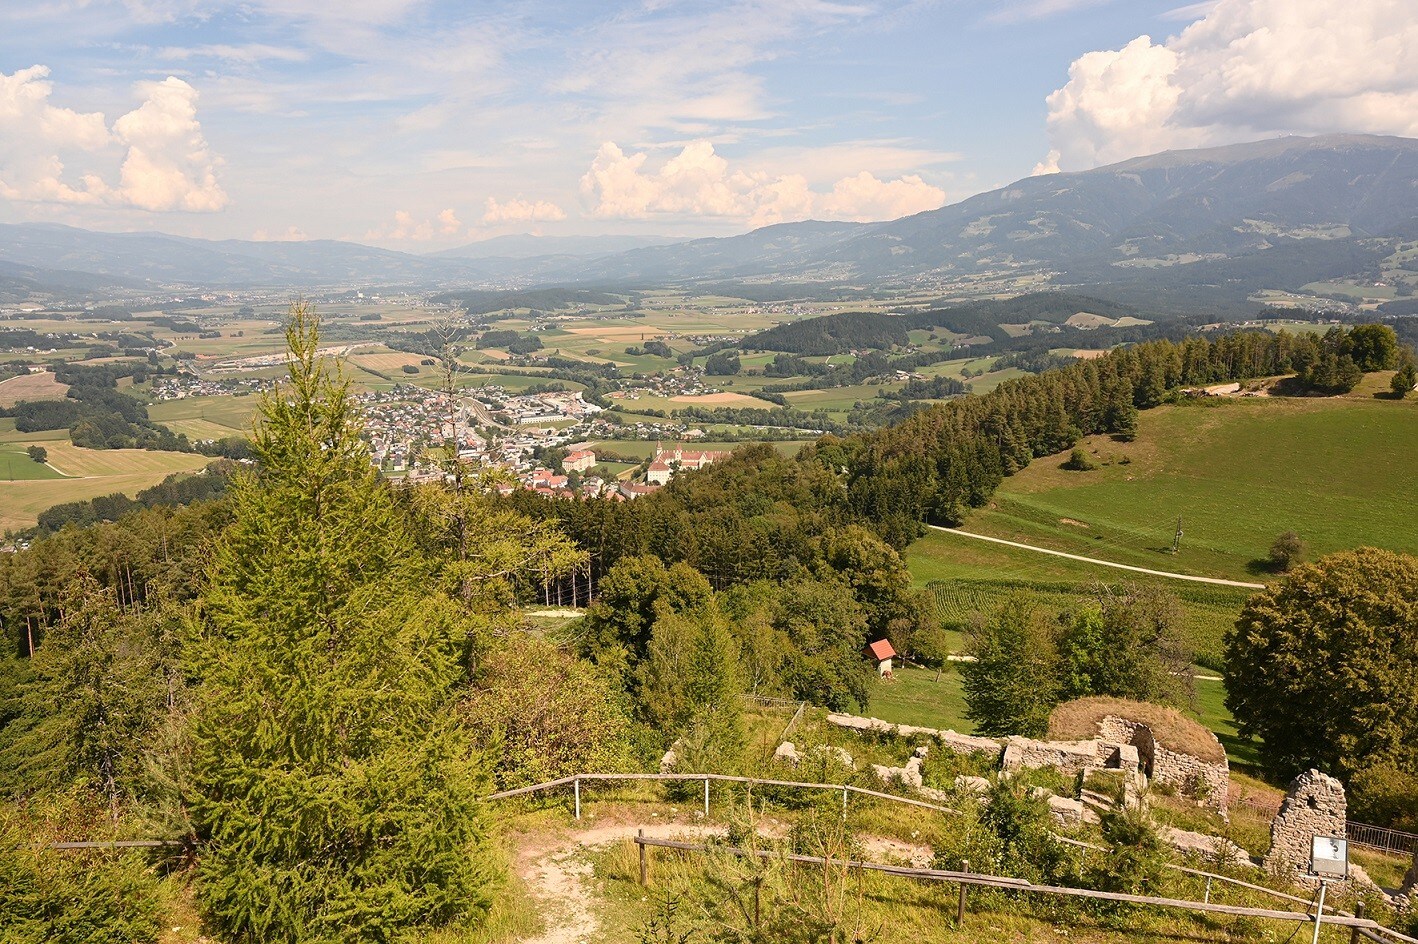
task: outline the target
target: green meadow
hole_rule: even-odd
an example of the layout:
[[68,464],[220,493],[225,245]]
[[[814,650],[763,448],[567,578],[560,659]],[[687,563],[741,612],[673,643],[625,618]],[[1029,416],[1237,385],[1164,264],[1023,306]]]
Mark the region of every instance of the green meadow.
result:
[[[1418,477],[1413,474],[1418,451],[1418,402],[1359,396],[1329,399],[1215,398],[1196,405],[1166,406],[1141,414],[1137,441],[1128,444],[1097,436],[1083,444],[1099,467],[1084,473],[1061,469],[1064,456],[1043,458],[1004,482],[988,507],[971,514],[964,529],[1149,568],[1261,582],[1271,577],[1265,559],[1271,540],[1288,529],[1300,534],[1314,556],[1366,544],[1418,554]],[[1177,553],[1171,551],[1179,517],[1183,533]]]

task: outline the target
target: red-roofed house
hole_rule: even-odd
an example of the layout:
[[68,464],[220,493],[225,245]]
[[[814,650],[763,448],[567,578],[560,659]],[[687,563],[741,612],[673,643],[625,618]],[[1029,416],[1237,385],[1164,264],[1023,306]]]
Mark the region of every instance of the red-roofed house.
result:
[[869,644],[866,648],[868,654],[878,662],[878,668],[882,678],[892,678],[892,660],[897,654],[889,639],[881,639]]

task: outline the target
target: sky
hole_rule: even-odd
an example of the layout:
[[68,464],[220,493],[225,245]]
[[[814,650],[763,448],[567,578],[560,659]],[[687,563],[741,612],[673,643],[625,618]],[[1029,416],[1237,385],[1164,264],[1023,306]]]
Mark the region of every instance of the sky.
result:
[[1418,7],[1409,0],[1223,0],[1178,6],[1178,0],[828,0],[584,2],[461,0],[4,0],[0,5],[0,222],[54,222],[112,231],[158,231],[216,239],[342,239],[421,253],[506,234],[726,236],[786,220],[887,220],[951,203],[1033,173],[1082,170],[1146,153],[1296,134],[1367,132],[1418,136]]

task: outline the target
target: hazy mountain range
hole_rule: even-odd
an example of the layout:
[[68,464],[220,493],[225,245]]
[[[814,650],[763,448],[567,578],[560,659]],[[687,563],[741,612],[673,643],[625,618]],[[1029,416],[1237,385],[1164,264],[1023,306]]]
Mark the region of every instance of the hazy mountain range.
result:
[[656,284],[673,282],[782,279],[854,283],[955,277],[975,273],[1042,273],[1056,285],[1110,286],[1114,295],[1165,296],[1169,291],[1206,291],[1233,299],[1261,287],[1293,289],[1314,280],[1372,273],[1400,240],[1418,237],[1418,139],[1335,134],[1312,138],[1291,137],[1211,149],[1165,152],[1083,172],[1031,177],[951,205],[890,222],[866,224],[815,222],[779,224],[734,237],[673,241],[665,237],[505,237],[425,256],[334,241],[279,242],[211,241],[149,233],[109,234],[50,224],[0,225],[0,289],[9,294],[40,290],[85,291],[108,282],[118,286],[300,287],[391,284],[426,287],[556,284]]

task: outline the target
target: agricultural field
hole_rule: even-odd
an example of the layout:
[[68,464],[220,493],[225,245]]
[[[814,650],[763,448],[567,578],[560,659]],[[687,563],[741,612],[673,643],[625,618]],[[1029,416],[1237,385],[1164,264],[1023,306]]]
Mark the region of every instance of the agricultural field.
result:
[[253,395],[240,396],[190,397],[182,399],[163,401],[150,404],[148,409],[150,418],[155,422],[169,427],[176,433],[184,433],[194,440],[219,439],[250,434],[252,418],[261,398]]
[[47,372],[24,374],[0,382],[0,407],[10,408],[22,400],[33,401],[56,400],[63,399],[67,393],[68,385],[57,382],[54,373]]
[[[89,499],[115,493],[131,495],[160,482],[171,473],[198,471],[212,461],[209,457],[193,454],[126,449],[118,450],[97,450],[81,449],[72,445],[65,430],[25,434],[14,431],[14,420],[0,418],[0,530],[9,531],[33,526],[40,512],[58,504]],[[25,455],[25,448],[31,444],[43,446],[48,452],[48,466],[40,466]],[[16,472],[13,481],[6,477],[7,467]],[[22,478],[22,473],[36,473],[36,477]]]

